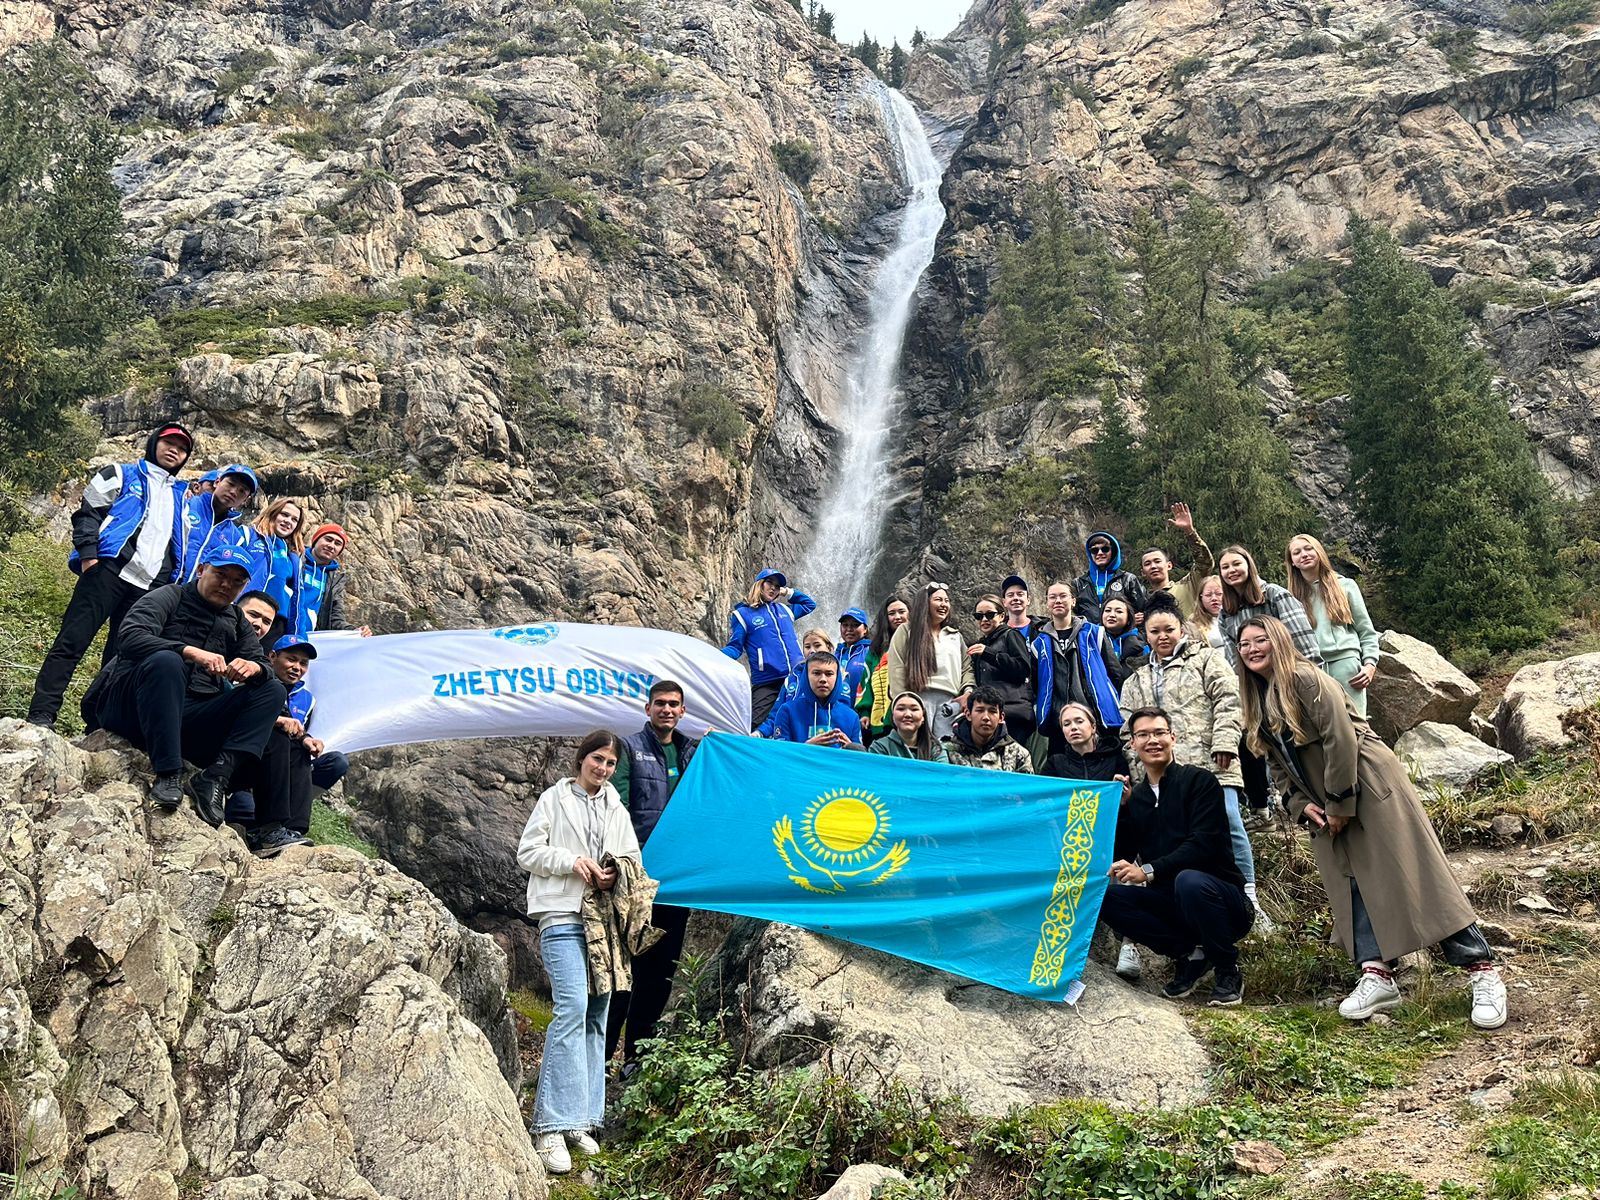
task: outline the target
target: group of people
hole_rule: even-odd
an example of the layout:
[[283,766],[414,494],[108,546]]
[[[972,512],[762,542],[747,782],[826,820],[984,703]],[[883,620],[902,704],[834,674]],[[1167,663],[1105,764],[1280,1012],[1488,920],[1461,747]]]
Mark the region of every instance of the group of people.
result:
[[[254,469],[234,462],[187,482],[179,477],[196,446],[192,432],[172,422],[151,433],[139,461],[102,466],[89,480],[73,518],[69,567],[78,576],[57,635],[38,672],[26,720],[53,728],[74,672],[101,629],[107,630],[101,665],[80,706],[85,725],[119,734],[148,753],[155,776],[149,798],[165,812],[178,809],[185,791],[208,824],[237,824],[254,854],[265,858],[307,841],[314,789],[331,787],[348,771],[348,760],[311,734],[315,698],[307,676],[318,653],[309,640],[315,629],[348,629],[340,565],[350,537],[337,522],[312,525],[303,506],[289,497],[269,501],[252,517],[262,486]],[[202,767],[184,782],[185,760]]]

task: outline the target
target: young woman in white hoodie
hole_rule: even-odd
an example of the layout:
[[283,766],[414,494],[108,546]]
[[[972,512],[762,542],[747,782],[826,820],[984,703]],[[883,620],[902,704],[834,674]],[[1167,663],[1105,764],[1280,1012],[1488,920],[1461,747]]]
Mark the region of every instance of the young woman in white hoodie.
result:
[[605,1095],[605,1033],[610,994],[590,995],[585,937],[580,912],[586,888],[608,889],[616,883],[616,870],[601,867],[603,856],[640,858],[640,847],[627,813],[610,781],[623,748],[618,737],[606,731],[595,731],[584,739],[576,752],[576,776],[562,778],[540,795],[522,834],[517,851],[518,865],[529,874],[527,893],[528,914],[539,924],[541,956],[552,988],[553,1014],[546,1032],[532,1128],[537,1152],[548,1171],[559,1175],[572,1169],[568,1145],[587,1155],[599,1151],[590,1131],[602,1124]]

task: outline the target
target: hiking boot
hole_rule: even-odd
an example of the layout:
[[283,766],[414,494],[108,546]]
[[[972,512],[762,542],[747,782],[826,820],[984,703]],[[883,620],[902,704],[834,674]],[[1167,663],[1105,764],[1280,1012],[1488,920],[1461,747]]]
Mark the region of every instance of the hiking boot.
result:
[[308,844],[308,840],[297,833],[282,826],[276,826],[261,830],[252,830],[246,837],[247,846],[257,858],[270,858],[293,846]]
[[167,812],[176,811],[181,802],[183,791],[183,778],[181,772],[157,775],[148,792],[149,799],[160,809]]
[[1507,996],[1505,984],[1497,967],[1491,963],[1470,970],[1472,998],[1471,1022],[1474,1026],[1487,1030],[1498,1029],[1506,1023],[1508,1016]]
[[1273,829],[1277,823],[1273,810],[1270,805],[1257,808],[1251,808],[1242,815],[1242,823],[1246,831],[1252,832]]
[[1350,1020],[1365,1020],[1378,1013],[1393,1009],[1401,1003],[1401,993],[1390,975],[1367,967],[1362,973],[1354,989],[1338,1006],[1339,1015]]
[[25,719],[26,723],[32,725],[53,730],[55,725],[55,717],[41,713],[37,714],[29,713]]
[[552,1174],[565,1174],[570,1172],[572,1168],[571,1158],[562,1133],[557,1132],[534,1135],[534,1144],[536,1152],[547,1171]]
[[214,775],[209,769],[191,777],[186,789],[192,800],[197,813],[207,824],[215,828],[221,826],[225,819],[225,805],[228,793],[228,782]]
[[1226,971],[1219,970],[1214,981],[1214,986],[1208,1001],[1208,1007],[1230,1007],[1239,1005],[1242,1001],[1243,986],[1241,972],[1236,968]]
[[1175,961],[1173,978],[1163,989],[1163,995],[1170,999],[1180,999],[1188,996],[1195,990],[1201,980],[1211,969],[1211,965],[1205,957],[1199,958],[1186,958]]
[[566,1142],[570,1149],[582,1155],[590,1156],[600,1153],[600,1148],[597,1142],[587,1131],[575,1130],[566,1132],[565,1137]]
[[1137,981],[1142,975],[1142,963],[1137,945],[1129,940],[1121,943],[1115,970],[1116,975],[1130,981]]

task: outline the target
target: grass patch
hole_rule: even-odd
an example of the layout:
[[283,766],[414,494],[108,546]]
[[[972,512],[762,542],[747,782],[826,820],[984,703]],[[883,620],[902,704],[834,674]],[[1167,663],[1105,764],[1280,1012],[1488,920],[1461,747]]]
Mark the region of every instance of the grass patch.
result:
[[1591,22],[1596,16],[1596,0],[1544,0],[1544,2],[1512,5],[1507,9],[1506,24],[1521,37],[1530,42],[1536,42],[1547,36],[1559,33],[1566,34],[1575,33],[1579,25]]
[[1524,1200],[1560,1188],[1600,1186],[1600,1081],[1590,1072],[1568,1071],[1526,1084],[1517,1094],[1513,1117],[1487,1126],[1480,1145],[1491,1160],[1488,1195],[1494,1200]]
[[[70,547],[33,531],[17,534],[0,554],[0,576],[6,583],[0,590],[0,717],[25,717],[38,668],[54,640],[77,579],[65,565]],[[71,737],[83,732],[78,703],[98,669],[105,636],[103,629],[85,654],[66,693],[57,728]]]
[[1553,902],[1571,909],[1584,902],[1600,905],[1600,865],[1588,864],[1582,866],[1572,867],[1555,866],[1550,868],[1547,877],[1542,881],[1544,894]]
[[1509,912],[1517,898],[1525,893],[1525,885],[1516,874],[1491,868],[1483,872],[1469,890],[1474,908],[1480,911]]
[[552,1002],[528,990],[514,990],[508,996],[509,1007],[519,1016],[528,1022],[533,1029],[541,1033],[547,1029],[553,1016]]
[[379,857],[377,849],[354,832],[350,817],[334,809],[323,800],[319,799],[313,801],[309,834],[313,842],[319,845],[334,845],[351,849],[368,858],[375,859]]
[[1278,58],[1288,60],[1319,55],[1338,49],[1338,43],[1329,35],[1322,32],[1314,32],[1295,37],[1279,51]]
[[1522,817],[1528,829],[1527,837],[1531,844],[1556,839],[1590,828],[1600,813],[1600,765],[1593,747],[1584,746],[1538,755],[1493,786],[1454,796],[1439,789],[1421,799],[1446,849],[1487,841],[1490,822],[1496,815],[1509,814]]

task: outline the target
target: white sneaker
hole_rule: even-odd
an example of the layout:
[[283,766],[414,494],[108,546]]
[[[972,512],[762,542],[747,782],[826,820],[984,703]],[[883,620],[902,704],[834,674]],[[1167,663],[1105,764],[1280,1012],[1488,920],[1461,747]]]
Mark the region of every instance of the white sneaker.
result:
[[1470,971],[1472,998],[1471,1022],[1474,1026],[1484,1029],[1498,1029],[1506,1023],[1508,1016],[1507,996],[1505,984],[1497,967]]
[[546,1170],[552,1174],[566,1174],[572,1170],[572,1163],[562,1132],[536,1134],[534,1142],[536,1151]]
[[1116,974],[1125,979],[1135,981],[1141,977],[1142,971],[1142,965],[1140,955],[1136,944],[1130,941],[1123,941],[1121,945],[1115,970]]
[[1393,979],[1369,970],[1364,970],[1354,990],[1340,1003],[1338,1010],[1341,1016],[1350,1020],[1365,1020],[1378,1013],[1393,1009],[1401,1003],[1401,995]]
[[584,1155],[595,1155],[599,1153],[600,1147],[596,1141],[588,1132],[580,1130],[566,1131],[565,1140],[570,1148]]

